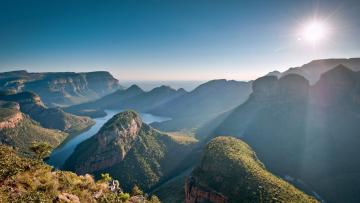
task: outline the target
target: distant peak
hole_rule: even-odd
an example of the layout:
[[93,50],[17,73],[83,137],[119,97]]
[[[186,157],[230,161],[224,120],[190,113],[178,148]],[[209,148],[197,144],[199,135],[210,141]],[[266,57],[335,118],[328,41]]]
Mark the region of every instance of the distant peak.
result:
[[132,85],[127,89],[125,90],[130,91],[128,90],[132,91],[136,90],[143,91],[138,85],[134,84]]
[[342,64],[340,64],[333,68],[334,69],[345,69],[350,71],[350,69],[346,66]]
[[161,85],[161,86],[153,88],[150,92],[159,91],[176,91],[176,90],[167,85]]
[[355,72],[346,66],[342,64],[340,64],[338,65],[332,69],[328,71],[321,75],[321,78],[333,77],[334,76],[345,75],[350,76]]
[[187,92],[184,88],[180,88],[176,91],[181,92],[187,93],[185,92]]

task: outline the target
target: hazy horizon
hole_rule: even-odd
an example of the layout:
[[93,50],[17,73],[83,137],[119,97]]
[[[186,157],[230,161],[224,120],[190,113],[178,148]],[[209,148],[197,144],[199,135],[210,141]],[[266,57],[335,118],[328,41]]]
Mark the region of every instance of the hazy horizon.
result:
[[[42,72],[46,71],[57,72],[67,71],[82,72],[105,70],[110,72],[120,80],[184,81],[205,81],[219,78],[239,80],[252,80],[274,70],[283,71],[291,67],[300,66],[315,59],[326,58],[348,58],[360,56],[360,46],[356,38],[360,35],[360,11],[359,5],[356,0],[338,1],[334,0],[325,2],[309,0],[294,3],[278,0],[269,2],[223,1],[112,1],[104,3],[93,1],[69,1],[49,2],[40,0],[35,2],[19,1],[0,1],[0,27],[2,31],[0,41],[0,71],[10,71],[16,69],[25,69],[32,72]],[[307,29],[312,28],[309,39]]]

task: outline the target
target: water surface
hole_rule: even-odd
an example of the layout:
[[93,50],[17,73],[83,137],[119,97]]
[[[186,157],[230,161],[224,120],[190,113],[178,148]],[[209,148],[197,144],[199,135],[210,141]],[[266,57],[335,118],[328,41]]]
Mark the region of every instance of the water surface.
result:
[[[72,154],[77,146],[81,143],[87,139],[88,139],[97,133],[104,124],[116,114],[122,111],[123,110],[106,110],[107,115],[105,117],[94,119],[96,123],[90,128],[86,131],[67,140],[53,151],[50,156],[47,160],[46,162],[50,165],[54,166],[56,168],[61,168],[64,163],[68,157]],[[141,119],[142,117],[143,122],[148,124],[154,122],[162,122],[170,119],[170,118],[158,116],[152,114],[146,113],[140,113]]]

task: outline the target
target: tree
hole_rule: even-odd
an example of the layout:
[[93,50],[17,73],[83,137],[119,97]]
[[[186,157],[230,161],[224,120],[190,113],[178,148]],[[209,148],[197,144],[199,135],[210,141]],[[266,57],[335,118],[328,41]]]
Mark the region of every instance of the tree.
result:
[[127,202],[127,201],[130,197],[131,196],[127,193],[120,193],[119,196],[119,200],[120,198],[121,202]]
[[132,196],[143,195],[143,191],[136,185],[134,185],[134,188],[133,186],[131,194]]
[[109,173],[105,173],[101,174],[101,181],[104,182],[109,182],[113,179],[112,178]]
[[30,145],[30,149],[35,155],[38,160],[41,160],[50,155],[52,148],[52,146],[45,142],[40,142],[36,143],[33,143],[31,147]]
[[161,203],[160,199],[155,195],[152,195],[149,201],[151,203]]

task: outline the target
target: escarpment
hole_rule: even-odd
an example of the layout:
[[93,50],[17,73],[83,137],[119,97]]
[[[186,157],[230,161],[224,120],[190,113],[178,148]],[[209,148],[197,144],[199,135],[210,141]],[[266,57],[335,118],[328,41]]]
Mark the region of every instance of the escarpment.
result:
[[135,112],[130,111],[114,117],[106,124],[102,128],[92,139],[96,142],[95,150],[93,151],[93,155],[88,158],[87,161],[80,164],[75,168],[76,172],[81,174],[86,172],[89,173],[97,171],[111,167],[118,163],[124,159],[128,152],[132,147],[135,141],[138,137],[139,132],[142,127],[142,121]]
[[118,80],[113,77],[109,72],[102,71],[78,73],[70,72],[46,73],[30,73],[26,71],[14,71],[8,72],[0,73],[0,90],[14,93],[18,93],[26,91],[30,91],[35,93],[41,97],[46,105],[51,107],[60,106],[66,106],[80,103],[96,99],[122,88],[119,84]]
[[258,159],[254,151],[246,144],[237,138],[227,137],[217,137],[210,141],[206,146],[200,163],[192,172],[191,176],[186,180],[185,187],[185,203],[198,203],[207,202],[216,203],[239,202],[318,202],[315,199],[305,194],[287,182],[279,178],[267,171],[265,167]]
[[192,150],[195,142],[184,142],[185,137],[180,140],[178,140],[173,136],[159,131],[142,122],[140,117],[135,111],[125,111],[116,115],[105,124],[96,135],[80,144],[65,163],[64,168],[74,171],[80,174],[88,173],[99,174],[103,172],[108,172],[114,177],[121,180],[123,187],[130,190],[134,183],[146,190],[151,188],[161,181],[163,177],[169,175]]
[[208,190],[204,188],[199,186],[196,181],[196,178],[192,177],[190,177],[185,180],[185,203],[197,203],[202,202],[221,203],[228,203],[228,198],[225,196],[221,194],[211,190]]
[[[9,114],[5,116],[0,119],[0,130],[8,128],[15,128],[17,124],[23,120],[23,114],[20,112],[9,112]],[[12,111],[10,110],[2,109],[1,111]]]
[[56,129],[70,133],[77,133],[83,131],[95,123],[89,117],[76,116],[65,112],[61,109],[56,107],[52,108],[49,108],[44,105],[41,99],[37,94],[30,92],[23,92],[14,94],[1,92],[0,95],[0,99],[8,102],[9,103],[15,103],[17,108],[22,112],[30,116],[34,120],[39,122],[43,127],[52,129]]

